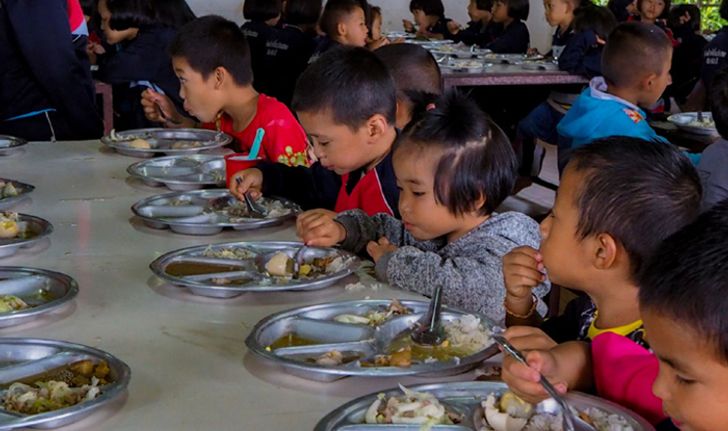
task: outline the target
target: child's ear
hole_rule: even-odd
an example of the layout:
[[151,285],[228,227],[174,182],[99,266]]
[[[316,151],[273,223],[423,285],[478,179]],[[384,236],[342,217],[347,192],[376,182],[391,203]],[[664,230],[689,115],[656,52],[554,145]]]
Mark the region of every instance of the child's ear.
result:
[[343,37],[345,37],[347,33],[347,29],[346,25],[342,22],[339,22],[336,27],[338,36]]
[[368,119],[365,126],[367,130],[368,137],[372,140],[375,140],[385,134],[390,127],[388,120],[384,116],[380,114],[375,114]]
[[650,74],[644,77],[641,82],[641,86],[643,90],[647,90],[651,89],[654,85],[655,81],[658,77],[658,75],[654,73],[650,73]]
[[228,78],[228,74],[227,70],[223,67],[218,67],[214,70],[213,75],[213,77],[215,81],[214,84],[214,88],[216,89],[220,89]]
[[600,270],[607,270],[612,268],[617,262],[619,250],[619,246],[616,240],[611,235],[604,233],[602,233],[597,235],[594,241],[594,251],[592,259],[594,267]]

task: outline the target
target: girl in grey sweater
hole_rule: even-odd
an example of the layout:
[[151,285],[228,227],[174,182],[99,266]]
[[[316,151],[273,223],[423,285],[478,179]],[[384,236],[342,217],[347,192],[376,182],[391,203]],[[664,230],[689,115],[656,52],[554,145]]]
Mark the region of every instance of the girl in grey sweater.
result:
[[[394,168],[400,193],[399,208],[402,220],[383,214],[370,217],[358,210],[344,212],[336,216],[327,211],[315,210],[301,214],[297,224],[299,234],[307,244],[327,246],[340,244],[342,248],[358,253],[365,249],[375,262],[377,277],[400,289],[431,295],[437,285],[443,284],[443,300],[445,304],[484,314],[497,322],[504,319],[504,289],[501,258],[515,247],[527,245],[538,249],[540,241],[539,226],[535,221],[520,213],[495,214],[494,210],[510,194],[516,177],[517,163],[511,145],[501,130],[470,99],[453,92],[439,100],[436,107],[428,111],[403,133],[393,155]],[[549,287],[543,286],[534,293],[544,295]]]

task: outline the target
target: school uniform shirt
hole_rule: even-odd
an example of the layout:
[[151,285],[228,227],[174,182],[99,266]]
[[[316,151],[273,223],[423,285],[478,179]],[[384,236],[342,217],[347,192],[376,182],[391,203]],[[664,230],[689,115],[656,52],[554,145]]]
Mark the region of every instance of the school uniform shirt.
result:
[[[3,0],[0,4],[0,134],[12,132],[21,137],[33,140],[48,140],[50,136],[44,112],[52,112],[55,131],[57,139],[92,139],[100,137],[103,132],[103,124],[96,109],[94,88],[87,56],[85,52],[86,39],[82,13],[79,20],[79,9],[78,0]],[[45,124],[43,130],[37,129]]]
[[675,29],[675,35],[680,44],[673,50],[672,66],[670,71],[672,79],[672,83],[669,88],[669,93],[679,102],[684,102],[693,89],[700,76],[703,60],[703,53],[708,43],[704,37],[696,33],[689,26],[685,25]]
[[451,36],[450,38],[454,41],[463,43],[467,45],[476,45],[483,46],[489,43],[493,40],[493,27],[490,23],[486,24],[480,21],[470,21],[466,28]]
[[703,152],[700,162],[697,167],[703,187],[703,199],[702,204],[703,210],[707,210],[723,200],[728,199],[728,142],[724,139],[720,139],[707,147]]
[[265,65],[265,59],[266,43],[270,40],[274,39],[278,29],[267,25],[263,22],[248,21],[241,26],[241,30],[245,36],[250,49],[250,53],[251,67],[253,72],[254,86],[258,91],[263,93],[268,94],[267,89],[258,85],[259,78],[263,78],[266,74]]
[[362,168],[341,177],[333,171],[325,168],[317,162],[310,167],[289,167],[278,164],[265,163],[258,166],[263,173],[263,194],[280,196],[298,203],[304,210],[322,208],[339,212],[354,209],[360,209],[370,215],[384,213],[398,217],[398,205],[399,191],[396,184],[391,152],[373,169],[367,170]]
[[[404,227],[403,222],[387,214],[368,215],[358,209],[339,214],[336,219],[346,228],[346,238],[341,247],[355,253],[362,253],[369,242],[385,237],[399,249],[381,256],[375,266],[377,278],[393,287],[430,296],[438,284],[443,286],[442,299],[444,304],[487,316],[498,323],[505,318],[504,306],[505,292],[502,269],[502,257],[517,246],[528,246],[538,249],[540,244],[539,226],[534,220],[524,214],[513,212],[492,215],[478,226],[450,244],[445,237],[419,242]],[[543,284],[533,290],[539,298],[548,292],[550,286]]]
[[428,33],[442,35],[446,39],[452,39],[453,35],[448,28],[448,23],[452,20],[448,18],[442,17],[434,24],[425,29]]
[[245,129],[241,131],[234,130],[232,117],[224,113],[215,123],[203,123],[202,128],[218,130],[233,136],[236,151],[242,153],[248,153],[254,141],[258,129],[262,128],[265,132],[260,149],[260,157],[265,160],[290,166],[308,166],[307,145],[307,139],[304,130],[287,107],[275,99],[263,94],[259,94],[255,117]]
[[571,34],[564,35],[559,41],[563,46],[558,56],[558,65],[560,70],[590,78],[601,75],[601,60],[603,47],[597,43],[597,36],[595,32],[591,30],[585,30],[578,32],[571,32]]
[[328,36],[319,36],[315,42],[316,46],[313,53],[309,59],[308,64],[314,63],[319,57],[329,50],[343,45]]
[[719,71],[725,69],[728,65],[728,26],[724,26],[709,43],[705,48],[703,56],[703,65],[701,73],[701,79],[706,89],[706,93],[710,95],[710,89],[713,78]]
[[525,54],[528,50],[530,42],[530,35],[527,27],[524,21],[514,21],[506,27],[499,27],[502,29],[496,33],[493,41],[484,46],[495,53],[521,53]]
[[255,75],[255,85],[259,92],[272,96],[286,105],[290,105],[294,92],[296,81],[306,68],[316,46],[315,38],[296,26],[284,24],[281,28],[274,33],[265,43],[263,59],[262,74]]

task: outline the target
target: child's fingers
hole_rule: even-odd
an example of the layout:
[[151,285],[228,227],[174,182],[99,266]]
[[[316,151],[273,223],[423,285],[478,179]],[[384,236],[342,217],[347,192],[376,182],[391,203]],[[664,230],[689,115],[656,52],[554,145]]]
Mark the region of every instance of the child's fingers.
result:
[[541,350],[546,351],[556,346],[558,344],[545,334],[532,333],[519,336],[512,336],[508,339],[518,350]]
[[545,281],[545,275],[539,271],[533,269],[525,266],[517,265],[519,266],[510,266],[506,268],[504,266],[504,272],[505,276],[508,280],[509,284],[516,286],[521,286],[534,287]]
[[540,384],[540,375],[534,370],[526,366],[509,356],[506,356],[503,361],[501,376],[502,380],[507,383],[511,391],[524,400],[536,404],[549,396]]
[[392,245],[391,244],[387,237],[382,237],[378,240],[378,244],[382,246]]

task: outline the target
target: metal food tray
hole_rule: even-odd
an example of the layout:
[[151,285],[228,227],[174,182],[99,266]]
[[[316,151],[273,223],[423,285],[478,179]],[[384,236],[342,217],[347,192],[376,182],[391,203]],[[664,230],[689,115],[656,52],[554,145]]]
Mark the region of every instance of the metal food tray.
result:
[[489,53],[484,55],[485,59],[489,61],[499,62],[503,64],[510,64],[519,65],[525,62],[534,61],[541,61],[545,59],[544,55],[537,54],[533,55],[521,54],[507,54]]
[[[224,146],[231,142],[232,138],[228,135],[219,131],[200,129],[182,129],[148,128],[130,130],[111,134],[101,138],[101,142],[121,154],[136,157],[149,158],[161,153],[169,155],[192,154]],[[146,140],[152,148],[134,148],[127,144],[137,138]],[[173,148],[173,145],[184,142],[199,142],[201,145],[188,148]]]
[[[715,127],[706,127],[693,125],[689,124],[698,120],[697,112],[691,112],[687,113],[673,114],[666,119],[683,131],[694,134],[712,136],[718,136],[718,133]],[[712,114],[709,112],[703,112],[702,114],[704,119],[708,120],[712,120]]]
[[7,135],[0,135],[0,156],[8,155],[16,151],[20,147],[25,145],[29,142],[24,139]]
[[476,60],[448,59],[450,60],[440,64],[441,69],[450,71],[455,72],[467,72],[469,73],[481,71],[487,67],[482,61]]
[[[194,294],[222,298],[234,297],[246,292],[304,291],[322,289],[353,273],[360,265],[359,259],[349,252],[334,248],[307,247],[302,256],[304,263],[320,258],[334,255],[343,259],[343,266],[338,271],[313,278],[303,278],[295,279],[269,276],[258,270],[254,258],[240,259],[207,258],[202,254],[208,249],[214,251],[233,248],[246,249],[257,255],[266,256],[281,251],[292,257],[303,243],[289,242],[274,242],[234,242],[190,247],[168,253],[160,257],[150,264],[150,269],[160,278],[174,285],[186,288]],[[239,267],[238,277],[249,277],[236,284],[221,284],[213,282],[213,278],[223,279],[226,273],[215,273],[214,277],[194,276],[175,276],[167,273],[166,268],[174,262],[207,263]],[[229,275],[237,272],[228,272]]]
[[8,257],[13,255],[18,252],[20,248],[29,247],[51,234],[53,230],[53,226],[47,220],[37,217],[25,214],[18,214],[18,221],[19,227],[22,232],[29,231],[33,233],[32,237],[27,239],[15,237],[16,238],[0,239],[0,258]]
[[80,420],[113,401],[123,394],[130,380],[130,369],[124,362],[106,352],[86,346],[62,341],[24,338],[0,338],[0,345],[0,392],[13,382],[37,375],[83,360],[89,359],[97,361],[103,360],[108,363],[112,380],[111,384],[103,386],[101,394],[93,400],[82,402],[73,406],[53,411],[31,415],[25,415],[4,410],[0,402],[0,430],[5,430],[28,427],[47,429],[60,427]]
[[[483,411],[481,404],[489,394],[494,393],[500,395],[508,390],[505,383],[494,381],[473,381],[469,382],[459,382],[428,384],[409,387],[415,391],[432,393],[449,410],[460,414],[464,421],[455,425],[433,425],[432,430],[462,431],[479,430],[483,427]],[[374,393],[358,398],[339,407],[327,415],[315,426],[314,431],[374,431],[378,430],[419,431],[423,428],[421,424],[364,424],[365,413],[369,406],[377,399],[379,394],[384,393],[387,397],[404,395],[398,387],[388,390]],[[653,427],[644,419],[635,413],[609,401],[577,392],[570,392],[565,396],[572,406],[579,410],[594,407],[611,414],[618,414],[627,420],[635,431],[654,431]],[[552,398],[539,403],[536,407],[536,412],[556,414],[561,410],[558,405]]]
[[[301,209],[295,204],[285,199],[263,197],[257,201],[263,205],[277,201],[281,202],[291,212],[283,215],[265,218],[246,218],[239,220],[232,220],[220,210],[213,209],[222,205],[228,205],[245,206],[245,202],[240,202],[226,189],[213,189],[184,192],[176,192],[154,196],[141,200],[132,206],[133,213],[142,219],[147,226],[156,229],[163,229],[170,228],[173,232],[192,235],[213,235],[219,233],[225,228],[231,228],[237,230],[248,230],[279,225],[296,216]],[[175,203],[186,200],[190,204],[180,205]]]
[[18,196],[10,197],[0,198],[0,210],[6,210],[12,207],[22,200],[26,198],[28,194],[32,192],[35,188],[34,186],[14,180],[5,178],[0,178],[0,182],[12,183],[18,192]]
[[225,187],[225,162],[223,156],[205,155],[193,155],[171,156],[136,162],[128,167],[127,171],[131,176],[139,178],[146,184],[153,187],[164,186],[174,191],[187,191],[200,189],[206,186],[212,186]]
[[30,308],[7,312],[0,312],[0,328],[21,324],[32,320],[38,316],[54,311],[73,299],[78,294],[78,286],[75,280],[69,276],[61,273],[41,269],[22,267],[0,267],[0,296],[11,295],[18,297],[28,304]]
[[[371,359],[377,354],[383,353],[394,339],[410,329],[427,310],[430,301],[400,301],[402,305],[412,310],[411,314],[394,317],[377,326],[341,323],[333,319],[340,314],[354,314],[363,315],[370,310],[384,309],[392,302],[388,300],[356,300],[321,304],[292,309],[269,316],[258,323],[246,340],[246,345],[253,353],[277,364],[286,372],[306,379],[328,382],[350,376],[373,377],[423,376],[430,377],[456,375],[474,368],[482,361],[499,352],[494,342],[481,351],[458,360],[453,359],[446,362],[414,363],[409,367],[381,366],[362,366],[358,360],[335,366],[318,365],[310,360],[333,350],[343,353],[364,355],[359,359]],[[271,350],[268,346],[281,337],[290,333],[322,343],[298,347],[288,347]],[[442,307],[442,321],[447,322],[470,313],[447,307]],[[486,317],[478,315],[484,327],[490,329],[493,325]]]

